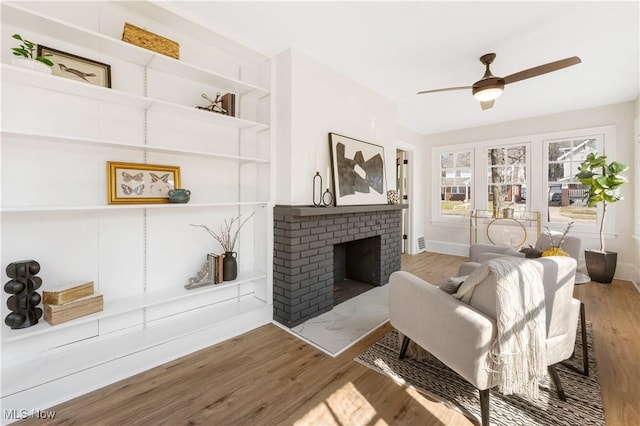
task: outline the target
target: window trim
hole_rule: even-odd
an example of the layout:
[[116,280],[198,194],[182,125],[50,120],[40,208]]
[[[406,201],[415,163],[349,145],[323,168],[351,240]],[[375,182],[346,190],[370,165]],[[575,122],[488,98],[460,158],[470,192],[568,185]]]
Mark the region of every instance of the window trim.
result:
[[[554,138],[542,138],[543,160],[544,169],[542,189],[548,188],[549,182],[548,169],[549,171],[549,144],[555,142],[570,140],[592,138],[598,140],[598,155],[604,154],[611,158],[614,158],[615,139],[615,126],[603,126],[598,128],[580,129],[573,131],[558,132],[562,135],[553,134]],[[573,231],[586,234],[599,233],[599,226],[602,215],[602,205],[600,202],[596,208],[596,220],[594,224],[590,225],[582,223],[574,223]],[[556,231],[563,231],[566,227],[566,222],[553,222],[549,221],[547,216],[543,214],[542,221],[542,225]],[[611,233],[615,228],[615,215],[609,213],[605,227],[605,233]]]
[[[475,156],[474,147],[467,144],[460,144],[458,145],[452,145],[433,147],[432,152],[434,168],[432,166],[432,192],[434,195],[431,205],[431,212],[432,222],[453,223],[468,222],[468,216],[448,215],[442,215],[441,210],[441,191],[442,187],[441,180],[441,171],[442,171],[440,158],[443,153],[453,153],[470,152],[470,163],[472,188],[474,188],[474,183],[476,176],[474,170]],[[472,195],[470,209],[474,209],[475,201],[475,197]],[[439,198],[435,203],[435,196]]]
[[[527,209],[541,212],[543,225],[555,230],[564,230],[564,224],[550,224],[547,220],[544,210],[548,203],[545,189],[548,184],[548,156],[544,141],[551,140],[586,137],[597,135],[603,135],[603,153],[610,158],[615,158],[616,134],[616,125],[606,125],[595,127],[556,131],[522,136],[482,140],[450,145],[440,145],[431,147],[432,163],[432,183],[431,222],[437,224],[454,224],[458,227],[461,222],[468,222],[468,217],[462,216],[442,216],[440,210],[440,202],[435,200],[436,195],[440,200],[440,155],[445,152],[471,151],[472,155],[471,163],[472,173],[472,201],[470,209],[482,209],[488,207],[478,200],[488,200],[487,187],[486,183],[488,170],[486,162],[486,150],[492,146],[528,144],[526,171],[527,187]],[[615,228],[615,214],[609,213],[605,225],[605,235],[613,235]],[[542,164],[543,177],[537,182],[532,181],[532,164]],[[587,234],[599,234],[598,226],[583,226],[573,229],[577,232]],[[601,205],[599,205],[598,219],[600,216]],[[482,186],[477,184],[483,182]]]

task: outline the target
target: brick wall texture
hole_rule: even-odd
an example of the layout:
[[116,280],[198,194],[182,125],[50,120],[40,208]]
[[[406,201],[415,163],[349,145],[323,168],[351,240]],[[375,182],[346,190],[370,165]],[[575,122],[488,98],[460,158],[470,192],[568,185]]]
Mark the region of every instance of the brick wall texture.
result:
[[274,213],[274,320],[288,327],[293,327],[311,318],[331,310],[333,306],[333,245],[370,237],[380,236],[381,251],[380,280],[379,285],[387,284],[391,273],[400,269],[401,255],[401,211],[375,211],[363,213],[346,213],[315,216],[291,216]]

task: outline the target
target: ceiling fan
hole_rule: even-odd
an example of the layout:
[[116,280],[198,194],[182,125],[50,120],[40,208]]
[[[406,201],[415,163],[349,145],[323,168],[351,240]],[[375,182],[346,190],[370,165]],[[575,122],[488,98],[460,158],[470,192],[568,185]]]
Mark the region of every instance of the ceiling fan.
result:
[[482,78],[471,86],[461,86],[421,91],[417,94],[433,93],[436,92],[456,90],[471,89],[474,97],[481,102],[481,109],[485,110],[493,107],[495,100],[502,92],[505,85],[551,72],[574,65],[581,63],[581,59],[575,56],[552,62],[531,68],[503,77],[497,77],[493,75],[490,70],[490,65],[496,57],[496,53],[488,53],[480,57],[481,63],[485,65],[486,69]]

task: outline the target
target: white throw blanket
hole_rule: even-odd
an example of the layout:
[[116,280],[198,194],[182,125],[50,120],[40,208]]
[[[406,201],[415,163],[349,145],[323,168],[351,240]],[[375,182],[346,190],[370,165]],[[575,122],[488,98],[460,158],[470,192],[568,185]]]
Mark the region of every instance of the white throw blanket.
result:
[[463,283],[454,296],[469,304],[476,285],[492,272],[496,277],[496,307],[497,337],[492,349],[492,355],[495,365],[494,372],[499,375],[499,391],[506,395],[514,393],[527,395],[536,398],[538,394],[538,381],[544,377],[546,370],[546,321],[544,291],[542,278],[532,261],[515,257],[498,257],[490,260],[480,265]]

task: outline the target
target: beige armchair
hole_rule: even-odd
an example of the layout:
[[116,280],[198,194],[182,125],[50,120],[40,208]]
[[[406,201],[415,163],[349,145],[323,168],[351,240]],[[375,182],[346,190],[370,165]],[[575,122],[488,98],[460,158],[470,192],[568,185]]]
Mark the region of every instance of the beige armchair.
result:
[[[435,286],[407,272],[399,271],[390,276],[389,302],[390,322],[404,337],[399,358],[404,357],[409,342],[413,341],[437,358],[476,387],[479,391],[483,426],[489,424],[489,389],[497,385],[498,380],[491,371],[492,359],[491,349],[497,335],[496,312],[496,277],[490,274],[477,285],[467,304]],[[544,292],[546,336],[546,359],[549,374],[557,389],[559,398],[564,401],[566,399],[554,365],[571,357],[574,350],[580,302],[572,297],[576,264],[575,259],[568,257],[546,257],[538,259],[527,259],[522,262],[533,262],[543,282]]]

